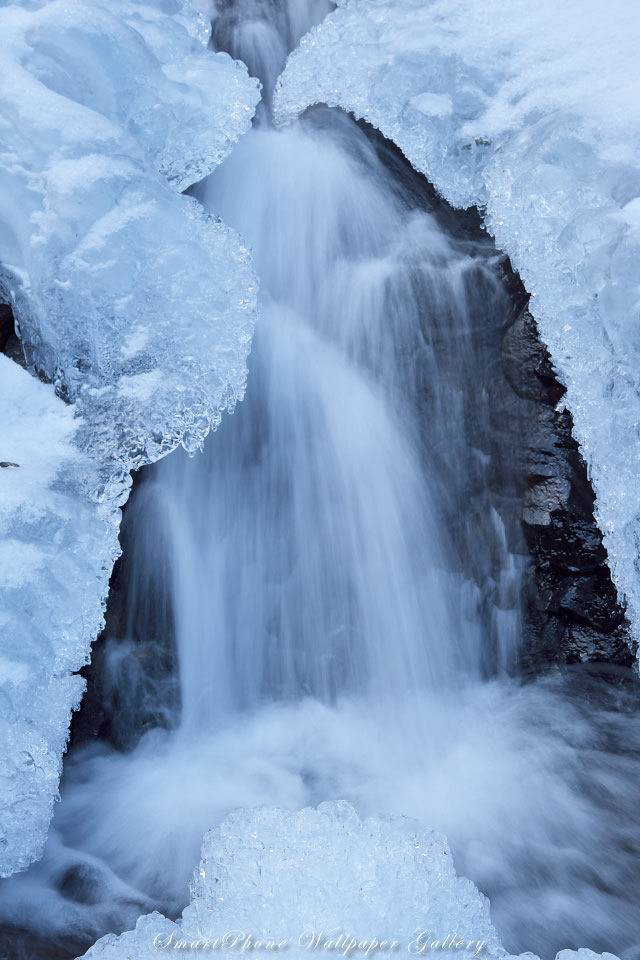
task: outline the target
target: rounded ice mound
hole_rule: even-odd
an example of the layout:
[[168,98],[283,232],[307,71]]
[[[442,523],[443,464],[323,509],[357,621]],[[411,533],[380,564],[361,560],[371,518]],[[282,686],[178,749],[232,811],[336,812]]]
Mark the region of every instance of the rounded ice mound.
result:
[[291,814],[280,809],[235,812],[204,838],[202,861],[192,884],[192,903],[185,913],[184,926],[193,936],[238,926],[261,937],[290,941],[289,956],[304,956],[311,947],[311,935],[322,933],[334,940],[341,934],[362,941],[398,941],[405,952],[411,939],[423,931],[432,933],[434,940],[454,933],[466,940],[498,946],[498,939],[489,919],[489,904],[469,879],[457,877],[446,841],[438,834],[407,818],[359,818],[351,804],[329,802]]
[[[101,938],[84,956],[112,960],[143,960],[179,950],[192,956],[233,954],[282,955],[289,960],[300,960],[314,953],[354,958],[454,955],[459,960],[479,957],[488,960],[510,960],[490,920],[488,901],[468,879],[457,876],[446,840],[439,834],[406,817],[360,817],[347,802],[325,802],[318,807],[292,812],[274,808],[235,811],[203,839],[202,858],[191,885],[191,903],[176,924],[156,912],[141,918],[133,931]],[[561,960],[595,960],[597,953],[562,951]]]
[[225,952],[224,937],[230,935],[226,948],[259,953],[262,948],[251,948],[251,943],[270,941],[284,945],[279,949],[290,960],[321,950],[348,956],[367,956],[394,956],[420,953],[419,937],[443,940],[448,934],[465,943],[456,950],[457,957],[506,955],[489,920],[489,902],[468,879],[457,877],[445,838],[404,817],[360,819],[353,807],[345,802],[326,802],[317,807],[291,812],[275,808],[235,811],[204,837],[201,861],[191,885],[191,902],[176,925],[155,913],[140,919],[135,931],[103,937],[85,956],[113,958],[158,956],[158,952],[180,949],[179,943],[190,944],[190,952]]

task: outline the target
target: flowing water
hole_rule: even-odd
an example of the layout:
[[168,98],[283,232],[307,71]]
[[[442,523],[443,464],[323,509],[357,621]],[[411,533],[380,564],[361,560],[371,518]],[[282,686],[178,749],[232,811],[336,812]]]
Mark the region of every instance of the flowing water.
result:
[[[126,515],[124,628],[105,649],[103,686],[112,735],[73,749],[66,763],[62,797],[43,861],[4,885],[1,912],[13,957],[74,957],[105,931],[126,929],[151,908],[179,914],[204,832],[234,807],[266,804],[292,808],[344,797],[364,813],[405,813],[447,833],[459,872],[470,876],[492,900],[492,917],[508,948],[552,955],[561,947],[585,945],[637,960],[640,919],[635,901],[640,843],[634,793],[640,758],[640,723],[632,691],[578,671],[523,685],[516,680],[520,628],[519,584],[524,562],[507,494],[517,488],[517,463],[494,447],[490,398],[502,328],[510,316],[497,255],[481,236],[454,236],[417,196],[381,146],[341,113],[318,108],[284,131],[272,129],[267,102],[288,50],[332,6],[324,0],[224,3],[214,24],[214,40],[264,78],[266,106],[230,158],[195,191],[203,205],[237,229],[252,247],[262,288],[247,398],[194,460],[177,453],[147,472]],[[499,465],[502,511],[491,476]]]

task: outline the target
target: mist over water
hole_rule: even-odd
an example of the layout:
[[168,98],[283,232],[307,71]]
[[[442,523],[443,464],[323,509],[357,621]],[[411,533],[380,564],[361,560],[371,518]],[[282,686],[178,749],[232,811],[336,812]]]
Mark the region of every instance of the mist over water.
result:
[[[490,244],[448,235],[435,213],[423,209],[381,152],[349,117],[320,108],[283,131],[271,127],[267,101],[288,50],[332,5],[321,0],[275,4],[243,0],[219,6],[213,39],[264,78],[267,106],[228,160],[195,191],[204,206],[237,229],[251,247],[261,284],[260,317],[251,359],[247,397],[195,459],[176,453],[147,472],[126,515],[127,624],[108,647],[105,689],[124,750],[102,740],[73,750],[66,761],[62,795],[43,861],[4,885],[0,919],[10,928],[28,931],[24,956],[74,956],[104,932],[131,927],[139,914],[155,908],[176,915],[188,899],[187,886],[204,832],[236,807],[268,804],[293,809],[331,799],[348,799],[363,813],[406,813],[447,834],[459,872],[470,876],[492,900],[492,917],[508,949],[552,956],[563,947],[587,946],[637,960],[640,915],[634,901],[640,845],[635,795],[640,756],[640,722],[633,691],[581,672],[557,673],[523,686],[516,678],[520,634],[519,582],[524,564],[512,518],[493,503],[487,377],[509,306]],[[509,483],[509,452],[501,468]]]

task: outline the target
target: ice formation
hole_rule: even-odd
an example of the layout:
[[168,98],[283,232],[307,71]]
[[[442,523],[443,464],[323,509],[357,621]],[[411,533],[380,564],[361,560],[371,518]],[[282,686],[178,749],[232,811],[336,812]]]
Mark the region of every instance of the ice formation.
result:
[[[134,931],[102,937],[84,956],[109,960],[144,960],[180,951],[195,955],[259,954],[282,955],[294,960],[315,954],[354,958],[452,955],[463,960],[478,957],[494,960],[508,957],[490,920],[488,901],[467,878],[457,877],[448,846],[442,836],[405,817],[360,819],[350,803],[332,802],[293,813],[274,808],[236,811],[204,838],[201,861],[191,885],[191,902],[176,924],[157,912],[140,918]],[[586,950],[561,952],[558,960],[592,960],[599,955]],[[265,950],[265,942],[276,943],[280,948]]]
[[181,0],[54,1],[0,9],[0,40],[3,66],[0,100],[3,134],[0,174],[0,281],[13,304],[29,364],[43,370],[86,418],[88,433],[81,438],[108,466],[107,476],[159,456],[181,441],[192,448],[243,391],[252,326],[253,281],[246,252],[232,232],[178,192],[211,171],[250,124],[259,89],[241,64],[207,51],[208,25]]
[[191,903],[176,924],[155,913],[139,919],[135,931],[104,937],[89,950],[86,957],[122,958],[135,955],[140,960],[173,950],[175,941],[211,941],[233,931],[250,934],[253,940],[288,941],[284,954],[292,960],[315,951],[310,935],[314,933],[336,940],[339,933],[362,940],[399,941],[405,954],[409,943],[421,930],[457,934],[466,940],[483,944],[487,956],[499,955],[499,941],[489,919],[488,902],[467,879],[457,877],[448,847],[439,835],[406,818],[360,820],[352,806],[342,801],[291,813],[275,808],[236,811],[204,838],[202,858],[191,885]]
[[638,336],[640,297],[640,80],[636,39],[640,28],[640,8],[621,0],[569,0],[560,6],[550,0],[491,0],[475,5],[465,0],[338,0],[339,8],[307,36],[289,60],[276,92],[276,116],[282,124],[317,102],[343,107],[376,126],[399,146],[411,162],[455,206],[481,205],[489,228],[512,261],[532,295],[531,308],[568,392],[566,397],[597,494],[597,509],[617,589],[626,602],[636,637],[640,636],[639,512],[636,486],[640,470],[640,343]]
[[70,712],[80,699],[83,681],[70,675],[86,662],[90,643],[102,623],[102,608],[117,547],[118,504],[127,497],[130,468],[157,458],[180,443],[193,450],[243,392],[254,316],[255,286],[248,253],[234,233],[179,192],[212,170],[249,125],[260,91],[245,69],[226,55],[207,52],[208,25],[185,0],[31,0],[19,6],[0,2],[0,298],[11,301],[29,367],[55,383],[45,387],[9,361],[0,357],[4,428],[0,460],[20,465],[0,469],[3,572],[0,584],[3,633],[0,706],[2,774],[0,792],[0,876],[23,868],[40,855],[56,792]]
[[41,383],[8,358],[0,355],[0,392],[3,426],[0,448],[0,575],[2,645],[0,654],[0,876],[27,866],[42,846],[57,789],[61,758],[68,734],[70,711],[78,704],[85,683],[73,674],[85,663],[90,643],[102,622],[102,597],[106,593],[113,559],[117,551],[117,509],[113,504],[92,502],[88,494],[96,471],[91,459],[73,443],[80,425],[72,408],[56,397],[52,386]]

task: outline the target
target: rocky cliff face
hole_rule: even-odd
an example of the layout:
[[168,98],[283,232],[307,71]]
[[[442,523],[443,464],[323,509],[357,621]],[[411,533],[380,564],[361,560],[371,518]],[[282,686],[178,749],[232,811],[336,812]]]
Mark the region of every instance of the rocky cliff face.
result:
[[[507,303],[503,316],[493,317],[493,326],[474,338],[474,366],[467,371],[465,425],[469,440],[483,435],[479,417],[488,416],[491,424],[485,453],[491,465],[485,478],[467,474],[468,515],[477,514],[465,531],[454,513],[446,519],[462,555],[468,558],[467,571],[485,590],[488,579],[498,580],[498,567],[505,559],[499,555],[487,513],[487,502],[494,504],[503,522],[508,546],[516,558],[525,553],[522,597],[524,634],[519,668],[533,673],[553,663],[604,662],[628,666],[635,662],[628,624],[611,578],[601,534],[594,517],[595,498],[577,442],[573,439],[571,413],[561,404],[565,389],[559,382],[528,306],[528,294],[505,257],[497,269],[504,281]],[[450,235],[492,246],[477,209],[459,211],[451,208],[424,179],[411,170],[402,154],[377,132],[362,124],[403,183],[415,192],[416,204],[430,209]],[[440,361],[446,363],[451,351],[445,339]],[[499,587],[492,599],[500,605]],[[425,394],[424,401],[429,406],[434,399]]]
[[557,380],[547,351],[540,340],[535,322],[525,304],[505,334],[502,351],[502,368],[515,395],[524,432],[522,436],[524,481],[520,513],[521,525],[531,558],[524,585],[524,600],[526,611],[525,643],[522,655],[524,669],[539,669],[544,663],[602,661],[630,666],[634,658],[629,646],[629,631],[610,576],[601,534],[594,519],[594,496],[583,459],[572,435],[572,416],[562,404],[564,388]]
[[[503,522],[510,552],[523,558],[523,637],[520,668],[533,673],[553,663],[606,662],[629,666],[634,662],[628,626],[610,576],[606,553],[594,516],[595,498],[579,448],[573,437],[571,413],[561,405],[565,390],[557,377],[528,306],[528,294],[506,258],[496,267],[504,282],[507,305],[503,316],[493,318],[493,326],[474,338],[474,365],[467,377],[465,423],[468,438],[482,435],[478,418],[488,415],[491,427],[485,453],[492,464],[484,477],[467,474],[469,514],[477,514],[465,530],[454,512],[446,519],[461,553],[468,557],[467,572],[485,589],[488,578],[496,578],[501,556],[486,560],[496,553],[495,535],[489,528],[487,502],[494,504]],[[362,120],[361,126],[416,206],[430,209],[450,236],[492,247],[477,209],[454,210],[421,175],[416,174],[398,148]],[[443,339],[441,360],[446,364],[451,352],[446,331],[438,331],[434,340]],[[434,400],[426,390],[420,401],[430,408]],[[496,260],[502,255],[493,247]]]

